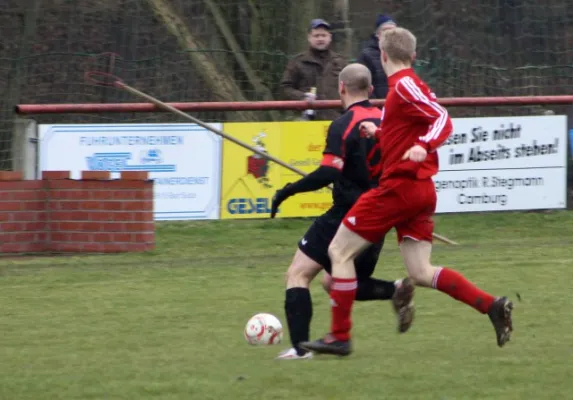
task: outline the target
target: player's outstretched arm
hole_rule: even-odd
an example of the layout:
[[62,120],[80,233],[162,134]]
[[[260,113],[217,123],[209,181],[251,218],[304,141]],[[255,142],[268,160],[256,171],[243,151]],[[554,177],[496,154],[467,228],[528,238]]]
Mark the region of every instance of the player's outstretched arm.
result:
[[284,188],[289,195],[290,196],[300,193],[314,191],[325,187],[333,183],[341,177],[341,171],[333,166],[322,165],[306,176],[294,183],[289,184]]
[[[344,153],[343,136],[347,126],[347,121],[343,118],[339,118],[331,123],[328,130],[325,147],[321,164],[316,170],[294,183],[290,183],[276,192],[273,198],[271,208],[271,219],[275,216],[281,203],[289,197],[298,193],[314,191],[325,187],[340,179],[344,165]],[[350,120],[352,115],[348,114]]]
[[323,152],[323,158],[319,167],[314,171],[305,177],[296,182],[285,187],[288,194],[293,195],[297,193],[313,191],[323,188],[338,180],[341,176],[344,165],[344,148],[343,139],[344,133],[347,129],[347,125],[345,121],[340,119],[332,122],[328,130],[325,148]]
[[403,77],[396,85],[395,90],[402,100],[405,112],[414,119],[421,120],[429,125],[426,135],[420,137],[415,144],[424,148],[428,153],[436,151],[448,138],[453,133],[453,126],[448,111],[438,103],[434,94],[429,91],[427,87],[418,85],[412,77]]
[[298,193],[314,191],[325,187],[331,184],[340,178],[342,171],[334,167],[323,164],[317,169],[301,179],[293,183],[288,184],[276,192],[273,198],[271,208],[271,219],[275,216],[281,203],[290,197]]

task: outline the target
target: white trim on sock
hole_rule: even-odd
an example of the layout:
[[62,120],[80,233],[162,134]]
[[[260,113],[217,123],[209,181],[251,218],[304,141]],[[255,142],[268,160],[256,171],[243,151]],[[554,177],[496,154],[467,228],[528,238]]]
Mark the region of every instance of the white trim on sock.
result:
[[441,267],[439,267],[437,268],[432,280],[432,288],[437,289],[437,285],[439,277],[440,274],[443,268]]

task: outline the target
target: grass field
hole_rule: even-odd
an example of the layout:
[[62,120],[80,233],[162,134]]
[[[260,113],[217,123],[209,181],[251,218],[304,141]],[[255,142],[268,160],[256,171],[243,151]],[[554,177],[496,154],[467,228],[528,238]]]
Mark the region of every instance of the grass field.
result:
[[[104,256],[0,259],[0,399],[234,399],[438,399],[573,399],[573,319],[571,293],[573,250],[573,212],[559,212],[550,214],[534,213],[446,216],[437,217],[437,231],[461,242],[461,246],[436,245],[433,258],[436,263],[455,267],[489,292],[508,295],[515,300],[513,341],[499,350],[488,318],[442,294],[425,289],[417,290],[417,318],[411,332],[398,336],[389,303],[378,302],[358,303],[355,307],[355,353],[345,359],[323,357],[302,361],[277,361],[272,358],[289,343],[287,334],[283,345],[264,348],[249,347],[241,335],[245,323],[254,312],[272,312],[283,320],[284,272],[291,259],[297,241],[310,222],[301,220],[171,223],[158,225],[158,249],[151,254]],[[398,278],[404,274],[393,232],[376,271],[376,277]],[[328,299],[316,283],[312,291],[314,302],[313,338],[328,331],[329,316]]]

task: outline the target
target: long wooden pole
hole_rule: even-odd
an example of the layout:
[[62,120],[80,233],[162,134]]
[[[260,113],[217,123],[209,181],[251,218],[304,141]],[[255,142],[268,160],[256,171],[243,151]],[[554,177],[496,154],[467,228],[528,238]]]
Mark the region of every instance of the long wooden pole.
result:
[[[153,104],[159,108],[177,115],[198,125],[224,138],[265,158],[276,163],[285,168],[302,176],[308,175],[303,171],[290,165],[275,157],[221,131],[202,121],[160,100],[124,83],[120,80],[114,80],[102,84],[110,85],[126,91],[136,96],[146,100]],[[458,243],[436,233],[432,233],[434,238],[451,245],[457,245]],[[105,75],[109,78],[112,76],[101,74],[92,74],[91,81],[98,82],[92,77],[98,75],[102,76]]]

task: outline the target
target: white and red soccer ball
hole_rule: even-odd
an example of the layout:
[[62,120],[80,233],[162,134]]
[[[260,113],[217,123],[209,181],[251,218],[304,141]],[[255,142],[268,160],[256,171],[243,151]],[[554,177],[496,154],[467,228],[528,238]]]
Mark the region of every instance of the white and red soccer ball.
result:
[[266,313],[259,313],[250,318],[245,327],[244,332],[244,336],[247,342],[252,345],[271,345],[278,344],[282,341],[283,333],[283,328],[281,322],[274,315]]

